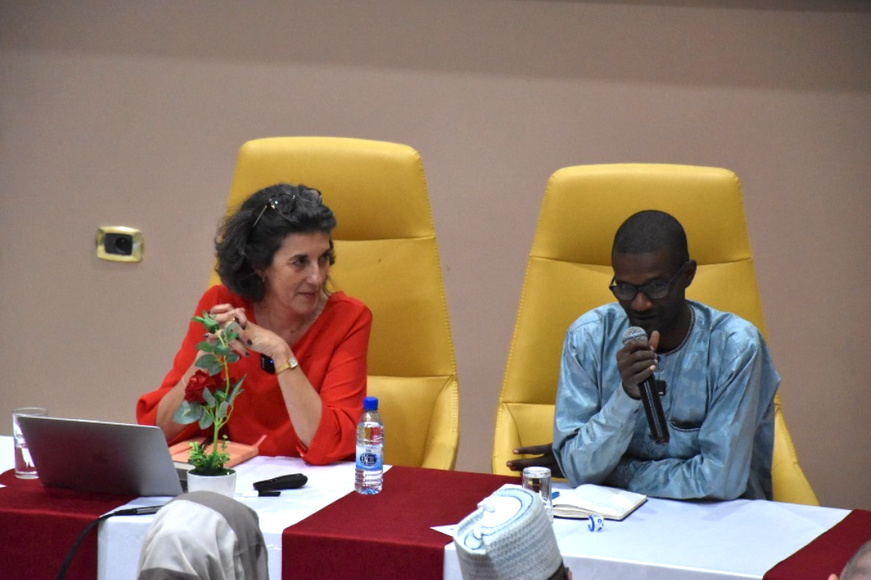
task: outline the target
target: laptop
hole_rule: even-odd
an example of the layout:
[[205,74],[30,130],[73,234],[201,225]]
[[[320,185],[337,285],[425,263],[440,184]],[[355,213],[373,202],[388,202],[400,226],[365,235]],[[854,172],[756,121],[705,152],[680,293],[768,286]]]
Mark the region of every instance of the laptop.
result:
[[44,487],[58,487],[88,492],[142,496],[174,496],[182,493],[182,485],[162,431],[158,427],[77,419],[33,416],[20,416],[19,422],[39,477]]

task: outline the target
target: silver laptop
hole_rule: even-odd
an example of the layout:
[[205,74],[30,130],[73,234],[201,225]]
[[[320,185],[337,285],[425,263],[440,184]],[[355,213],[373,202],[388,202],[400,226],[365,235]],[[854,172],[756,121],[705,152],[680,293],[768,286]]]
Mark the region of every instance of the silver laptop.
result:
[[20,425],[39,477],[45,487],[59,487],[89,492],[144,496],[174,496],[182,493],[181,483],[162,431],[158,427],[53,417],[20,416]]

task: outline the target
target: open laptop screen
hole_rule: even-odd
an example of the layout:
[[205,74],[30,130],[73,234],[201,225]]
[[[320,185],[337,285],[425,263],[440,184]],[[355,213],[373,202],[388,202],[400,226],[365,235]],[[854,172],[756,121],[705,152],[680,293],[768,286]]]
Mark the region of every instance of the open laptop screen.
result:
[[39,477],[45,487],[59,487],[89,492],[145,496],[174,496],[182,493],[180,481],[163,434],[158,427],[67,418],[24,416],[19,421]]

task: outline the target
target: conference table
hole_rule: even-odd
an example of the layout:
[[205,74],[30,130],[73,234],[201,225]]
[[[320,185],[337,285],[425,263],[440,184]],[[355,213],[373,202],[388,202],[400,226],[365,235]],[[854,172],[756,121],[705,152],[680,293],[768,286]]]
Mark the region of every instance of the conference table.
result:
[[[453,526],[475,509],[478,502],[503,485],[517,483],[518,479],[495,475],[394,466],[385,473],[384,492],[371,497],[353,493],[354,467],[352,462],[319,467],[307,465],[298,458],[256,457],[237,467],[238,477],[236,499],[256,510],[268,549],[270,579],[329,577],[365,578],[376,570],[378,577],[461,578],[456,550],[449,535]],[[713,579],[794,578],[794,570],[781,576],[770,574],[782,562],[828,538],[828,545],[844,546],[843,537],[832,534],[851,525],[848,535],[855,546],[871,536],[871,513],[766,501],[692,502],[651,498],[623,522],[606,520],[603,531],[591,532],[585,520],[555,519],[554,530],[565,562],[577,578]],[[153,515],[110,517],[99,525],[92,564],[84,553],[77,577],[97,577],[105,580],[135,579],[139,553]],[[26,522],[30,531],[50,526],[69,500],[3,473],[2,480],[9,488],[0,488],[0,535],[9,522]],[[253,490],[253,482],[289,473],[304,473],[309,481],[302,489],[284,491],[279,497],[258,497]],[[64,489],[74,500],[104,502],[87,508],[95,515],[122,507],[160,505],[172,498],[78,498]],[[839,572],[845,558],[841,555],[808,570],[807,578],[827,578],[819,571]],[[0,473],[12,468],[11,437],[0,437]],[[18,560],[28,548],[0,546],[0,565]],[[52,502],[52,510],[26,509],[10,499],[27,496],[27,506],[39,502],[41,492]],[[54,552],[66,555],[67,546],[52,545]]]

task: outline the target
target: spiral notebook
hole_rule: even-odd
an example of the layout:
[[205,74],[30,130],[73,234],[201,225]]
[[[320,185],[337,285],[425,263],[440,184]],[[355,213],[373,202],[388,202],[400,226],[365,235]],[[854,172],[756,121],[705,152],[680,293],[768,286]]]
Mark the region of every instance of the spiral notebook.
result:
[[180,476],[175,467],[162,431],[158,427],[150,426],[53,417],[21,416],[19,422],[40,480],[45,487],[58,487],[88,492],[142,496],[174,496],[183,492]]

